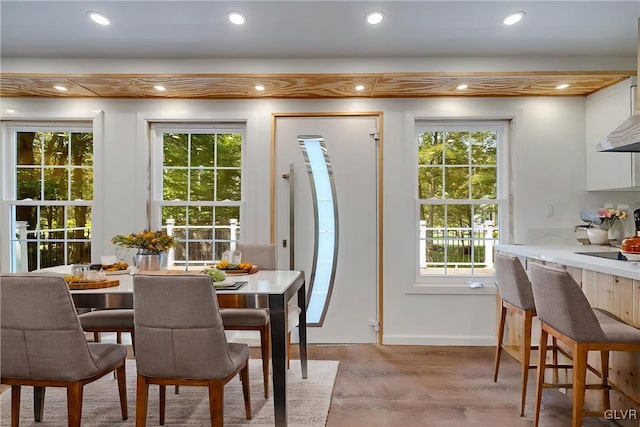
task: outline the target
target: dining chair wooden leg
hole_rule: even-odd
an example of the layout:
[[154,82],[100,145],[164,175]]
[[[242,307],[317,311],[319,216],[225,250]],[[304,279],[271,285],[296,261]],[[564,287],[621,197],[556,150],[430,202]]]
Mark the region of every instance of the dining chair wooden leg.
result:
[[498,375],[503,342],[504,329],[505,325],[507,309],[506,307],[502,306],[500,314],[500,317],[497,329],[497,342],[495,355],[494,372],[494,382],[497,382]]
[[95,342],[100,342],[100,333],[98,332],[93,332],[94,343]]
[[149,385],[145,377],[141,375],[137,375],[136,398],[136,427],[146,427],[147,412],[148,398],[148,391]]
[[601,378],[602,390],[603,394],[602,397],[602,401],[603,409],[606,410],[610,409],[610,388],[608,382],[609,358],[609,352],[602,350],[601,353]]
[[34,402],[34,420],[37,422],[41,422],[43,419],[44,402],[45,398],[46,388],[45,386],[33,386]]
[[67,401],[68,423],[68,427],[80,427],[81,425],[82,402],[83,394],[83,384],[79,381],[74,381],[67,385]]
[[262,366],[263,370],[264,394],[265,398],[269,398],[269,371],[270,349],[270,343],[271,339],[270,334],[270,325],[268,324],[260,331],[261,343]]
[[159,423],[160,425],[164,425],[165,421],[166,405],[166,385],[159,385]]
[[290,367],[290,363],[291,345],[291,331],[289,331],[287,335],[287,369],[291,368]]
[[212,427],[223,427],[224,421],[224,409],[223,405],[224,395],[224,385],[221,381],[211,380],[208,387],[209,391],[209,400],[211,424]]
[[548,337],[548,333],[543,329],[541,331],[539,347],[538,362],[537,369],[536,392],[536,397],[534,419],[534,427],[538,427],[543,387],[545,371],[546,354],[546,350]]
[[117,377],[121,410],[123,420],[128,420],[128,407],[127,403],[126,382],[126,376],[125,365],[124,360],[122,366],[117,368]]
[[531,343],[533,312],[529,310],[524,312],[524,322],[523,341],[521,347],[521,412],[520,416],[524,416],[526,400],[528,377],[530,363]]
[[586,345],[579,343],[574,343],[573,348],[573,406],[572,427],[581,427],[582,425],[585,395],[587,361],[588,350]]
[[248,361],[246,365],[240,372],[240,378],[242,383],[244,400],[246,417],[248,419],[252,418],[250,395],[249,372]]
[[18,427],[19,425],[20,408],[21,402],[21,385],[11,385],[11,427]]

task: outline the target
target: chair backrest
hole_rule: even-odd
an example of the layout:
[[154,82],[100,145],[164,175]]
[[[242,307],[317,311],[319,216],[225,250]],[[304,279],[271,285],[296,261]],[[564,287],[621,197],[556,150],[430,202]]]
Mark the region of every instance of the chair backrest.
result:
[[496,253],[494,262],[496,273],[497,285],[501,298],[515,306],[525,310],[531,310],[535,309],[534,295],[532,291],[531,284],[526,272],[519,259],[515,256]]
[[242,260],[246,262],[250,262],[255,265],[256,265],[262,270],[276,270],[276,249],[275,244],[259,244],[237,243],[235,249],[241,252]]
[[564,334],[576,342],[606,342],[606,337],[586,297],[580,287],[566,270],[539,264],[530,263],[531,282],[536,303],[536,308],[538,319]]
[[26,273],[0,275],[0,348],[0,375],[7,378],[22,379],[73,380],[91,377],[100,372],[93,360],[73,302],[67,286],[62,276]]
[[215,292],[211,278],[203,274],[137,274],[133,277],[134,289],[134,315],[136,346],[136,365],[139,373],[150,377],[169,378],[216,379],[223,378],[233,371],[234,366],[230,356]]

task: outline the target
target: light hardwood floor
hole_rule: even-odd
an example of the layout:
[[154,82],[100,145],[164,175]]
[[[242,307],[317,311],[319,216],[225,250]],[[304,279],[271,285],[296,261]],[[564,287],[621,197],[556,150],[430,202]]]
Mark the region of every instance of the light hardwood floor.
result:
[[[535,371],[531,369],[525,417],[519,417],[520,381],[520,365],[507,355],[503,355],[498,382],[493,382],[494,347],[389,346],[351,345],[308,345],[308,359],[323,360],[336,360],[340,361],[326,427],[529,427],[533,425],[533,409],[535,390]],[[549,389],[544,391],[540,427],[567,427],[571,425],[571,398],[557,390]],[[615,422],[597,418],[586,418],[583,427],[623,426],[628,427],[640,427],[640,420]],[[251,348],[251,358],[260,358],[259,348]],[[292,347],[292,358],[298,358],[297,345]],[[129,357],[133,358],[130,345]],[[300,375],[293,371],[289,375]],[[7,387],[0,387],[1,392]]]
[[[493,382],[494,347],[383,346],[367,345],[335,345],[329,346],[311,345],[309,349],[309,359],[337,359],[340,363],[327,422],[327,427],[489,427],[509,427],[532,426],[535,389],[535,369],[530,371],[530,376],[525,417],[519,417],[520,383],[520,365],[508,356],[503,355],[498,382]],[[568,396],[553,389],[544,390],[540,427],[566,427],[571,425],[571,402]],[[583,425],[587,427],[620,425],[639,427],[639,420],[619,424],[599,418],[587,418]],[[298,357],[294,346],[292,357]]]

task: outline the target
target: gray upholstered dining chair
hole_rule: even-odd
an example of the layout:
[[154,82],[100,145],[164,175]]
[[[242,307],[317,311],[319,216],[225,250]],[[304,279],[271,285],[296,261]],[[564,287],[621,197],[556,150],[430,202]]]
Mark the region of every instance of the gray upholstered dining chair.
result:
[[117,374],[122,420],[128,419],[125,370],[126,347],[120,344],[94,343],[87,342],[68,288],[63,278],[59,275],[23,274],[0,274],[0,322],[1,326],[0,345],[0,371],[1,383],[11,385],[11,426],[18,426],[21,386],[34,386],[34,419],[42,421],[45,387],[65,387],[67,391],[68,426],[81,426],[83,386],[115,370]]
[[[572,348],[573,377],[572,385],[573,393],[573,406],[572,427],[580,427],[584,416],[604,416],[606,410],[610,409],[609,385],[608,378],[610,351],[640,351],[640,330],[628,325],[610,313],[600,309],[592,308],[580,287],[566,270],[539,264],[531,264],[530,268],[531,280],[538,317],[541,323],[540,352],[537,375],[534,426],[538,427],[542,393],[543,388],[554,387],[566,387],[566,384],[558,385],[544,383],[545,365],[543,357],[547,342],[547,336],[551,335]],[[587,385],[586,380],[587,360],[589,351],[599,351],[601,364],[600,369],[600,383]],[[602,389],[602,402],[604,411],[584,413],[585,391],[586,387]]]
[[247,344],[227,343],[213,283],[209,276],[201,274],[138,274],[133,277],[134,287],[134,313],[136,337],[137,389],[136,406],[136,426],[144,427],[146,423],[149,384],[158,384],[160,389],[160,424],[164,424],[166,385],[197,386],[207,386],[209,390],[211,425],[222,427],[224,418],[224,385],[239,374],[243,385],[244,400],[247,419],[251,418],[248,368],[249,352]]
[[[270,349],[270,324],[269,309],[226,308],[221,310],[222,317],[225,329],[230,330],[257,330],[260,334],[265,399],[269,394],[269,371]],[[275,244],[259,244],[237,243],[236,250],[241,252],[242,260],[256,265],[262,270],[276,270],[276,249]],[[287,360],[289,364],[291,332],[298,325],[300,309],[295,303],[290,302],[288,306],[288,332]]]
[[[532,323],[536,313],[534,297],[530,281],[522,264],[517,257],[496,252],[494,261],[497,285],[501,302],[501,308],[497,331],[497,341],[494,368],[494,382],[497,382],[501,355],[503,350],[521,364],[521,416],[524,416],[529,369],[536,368],[530,362],[531,349],[536,350],[538,346],[531,346]],[[522,337],[522,342],[518,347],[518,352],[512,351],[510,347],[504,347],[503,339],[507,312],[516,313],[523,316],[522,329],[519,333]],[[554,337],[552,346],[553,356],[553,366],[558,367],[557,344]]]
[[[241,330],[258,331],[260,335],[261,354],[263,373],[263,385],[265,398],[269,398],[269,375],[270,353],[270,321],[269,310],[265,308],[254,309],[250,308],[223,308],[221,312],[224,328],[228,330]],[[241,252],[242,261],[250,262],[263,270],[274,270],[276,265],[275,256],[275,245],[271,244],[246,244],[236,243],[236,250]]]
[[79,318],[84,331],[93,333],[94,338],[94,342],[100,342],[100,334],[104,332],[116,332],[116,343],[122,343],[122,333],[130,333],[132,345],[135,353],[134,313],[133,309],[98,309],[79,314]]

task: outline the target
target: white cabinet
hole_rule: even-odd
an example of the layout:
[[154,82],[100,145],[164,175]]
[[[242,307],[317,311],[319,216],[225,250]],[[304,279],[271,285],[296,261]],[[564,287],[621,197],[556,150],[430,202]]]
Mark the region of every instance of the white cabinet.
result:
[[632,111],[633,86],[635,85],[635,78],[631,78],[588,96],[586,100],[586,191],[609,190],[629,190],[640,187],[640,153],[619,153],[597,152],[596,147],[606,136],[631,115]]

